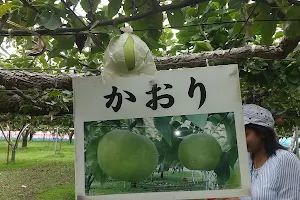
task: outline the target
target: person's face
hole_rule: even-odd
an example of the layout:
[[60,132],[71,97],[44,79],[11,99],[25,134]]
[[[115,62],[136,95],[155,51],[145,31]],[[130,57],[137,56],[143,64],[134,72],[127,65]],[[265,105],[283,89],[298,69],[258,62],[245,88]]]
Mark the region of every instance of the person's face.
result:
[[246,134],[246,138],[247,148],[248,152],[255,153],[260,150],[263,146],[263,141],[261,137],[255,133],[252,129],[246,128],[245,130]]

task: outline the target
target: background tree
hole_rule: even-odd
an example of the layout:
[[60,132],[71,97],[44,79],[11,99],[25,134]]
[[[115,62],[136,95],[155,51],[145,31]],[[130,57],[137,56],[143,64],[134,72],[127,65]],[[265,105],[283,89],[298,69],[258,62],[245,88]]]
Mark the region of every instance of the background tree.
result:
[[[18,148],[19,141],[21,137],[25,135],[26,130],[30,124],[28,123],[26,118],[22,117],[21,119],[17,117],[15,116],[17,115],[13,115],[7,114],[4,119],[3,116],[1,121],[2,125],[0,123],[0,129],[1,133],[8,144],[7,161],[8,163],[9,152],[11,148],[11,162],[15,162],[16,153],[16,149]],[[13,131],[18,131],[17,135],[15,139],[13,139],[11,133]],[[5,134],[5,130],[9,133]]]

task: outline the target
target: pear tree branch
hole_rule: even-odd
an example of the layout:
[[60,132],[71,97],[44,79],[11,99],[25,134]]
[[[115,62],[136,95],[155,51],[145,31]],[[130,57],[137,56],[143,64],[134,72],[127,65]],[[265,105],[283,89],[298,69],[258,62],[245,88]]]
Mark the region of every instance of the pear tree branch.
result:
[[[208,59],[210,65],[220,65],[236,63],[247,60],[247,59],[256,58],[269,59],[274,60],[274,58],[279,59],[283,59],[295,49],[300,40],[300,36],[295,38],[284,38],[279,45],[268,47],[257,45],[248,45],[241,47],[224,50],[206,51],[206,52],[191,54],[174,56],[160,57],[155,57],[155,63],[158,70],[164,70],[182,68],[188,68],[203,67],[207,66],[206,61]],[[21,90],[36,88],[42,90],[54,88],[55,89],[60,89],[72,91],[72,78],[75,76],[83,76],[83,74],[74,75],[66,74],[62,74],[56,75],[43,73],[13,70],[1,69],[0,67],[0,85],[2,85],[6,88],[10,88],[15,87]]]

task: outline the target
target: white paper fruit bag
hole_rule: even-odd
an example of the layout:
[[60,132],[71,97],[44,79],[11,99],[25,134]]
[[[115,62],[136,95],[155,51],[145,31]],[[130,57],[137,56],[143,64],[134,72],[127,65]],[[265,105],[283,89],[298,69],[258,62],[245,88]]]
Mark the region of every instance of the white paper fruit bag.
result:
[[121,30],[125,32],[123,34],[116,36],[111,39],[107,48],[104,53],[104,65],[102,73],[102,79],[105,83],[118,77],[126,77],[136,75],[145,75],[154,76],[155,72],[157,71],[153,56],[149,48],[144,41],[137,36],[132,33],[132,29],[129,27],[127,27]]

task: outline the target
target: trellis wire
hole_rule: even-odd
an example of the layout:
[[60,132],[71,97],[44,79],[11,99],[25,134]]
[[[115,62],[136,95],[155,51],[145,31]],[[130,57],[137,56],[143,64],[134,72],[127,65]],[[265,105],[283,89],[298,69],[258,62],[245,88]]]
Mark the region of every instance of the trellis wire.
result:
[[17,71],[102,71],[99,69],[88,69],[90,68],[84,69],[74,69],[58,68],[0,68],[0,70]]
[[[249,21],[250,17],[249,16],[247,20],[239,20],[225,21],[209,23],[199,23],[186,25],[178,26],[167,26],[159,28],[153,28],[139,29],[135,29],[134,32],[147,31],[155,30],[172,29],[180,29],[197,26],[201,26],[218,25],[228,24],[239,23],[244,23]],[[103,32],[83,31],[76,32],[74,31],[70,31],[66,30],[65,32],[61,32],[59,33],[54,31],[46,34],[41,34],[44,35],[77,35],[90,33],[95,34],[103,34]],[[253,22],[288,22],[295,21],[299,22],[300,20],[300,19],[262,19],[258,20],[253,20]],[[0,32],[0,36],[33,36],[31,35],[33,34],[28,32],[27,34],[23,33],[23,34],[16,32],[14,33],[13,31],[11,34],[7,33],[3,33],[3,30],[1,34]],[[243,28],[242,28],[240,32],[241,32]],[[38,31],[40,30],[36,30],[34,31]]]
[[[8,92],[19,92],[17,91],[28,92],[30,91],[35,92],[44,92],[48,90],[39,90],[34,88],[34,90],[29,90],[31,89],[26,90],[18,89],[0,89],[0,93],[1,91]],[[49,92],[54,91],[65,91],[62,89],[57,89],[53,88],[53,90],[49,90]],[[68,91],[71,93],[74,91]],[[47,94],[46,92],[45,96]]]

